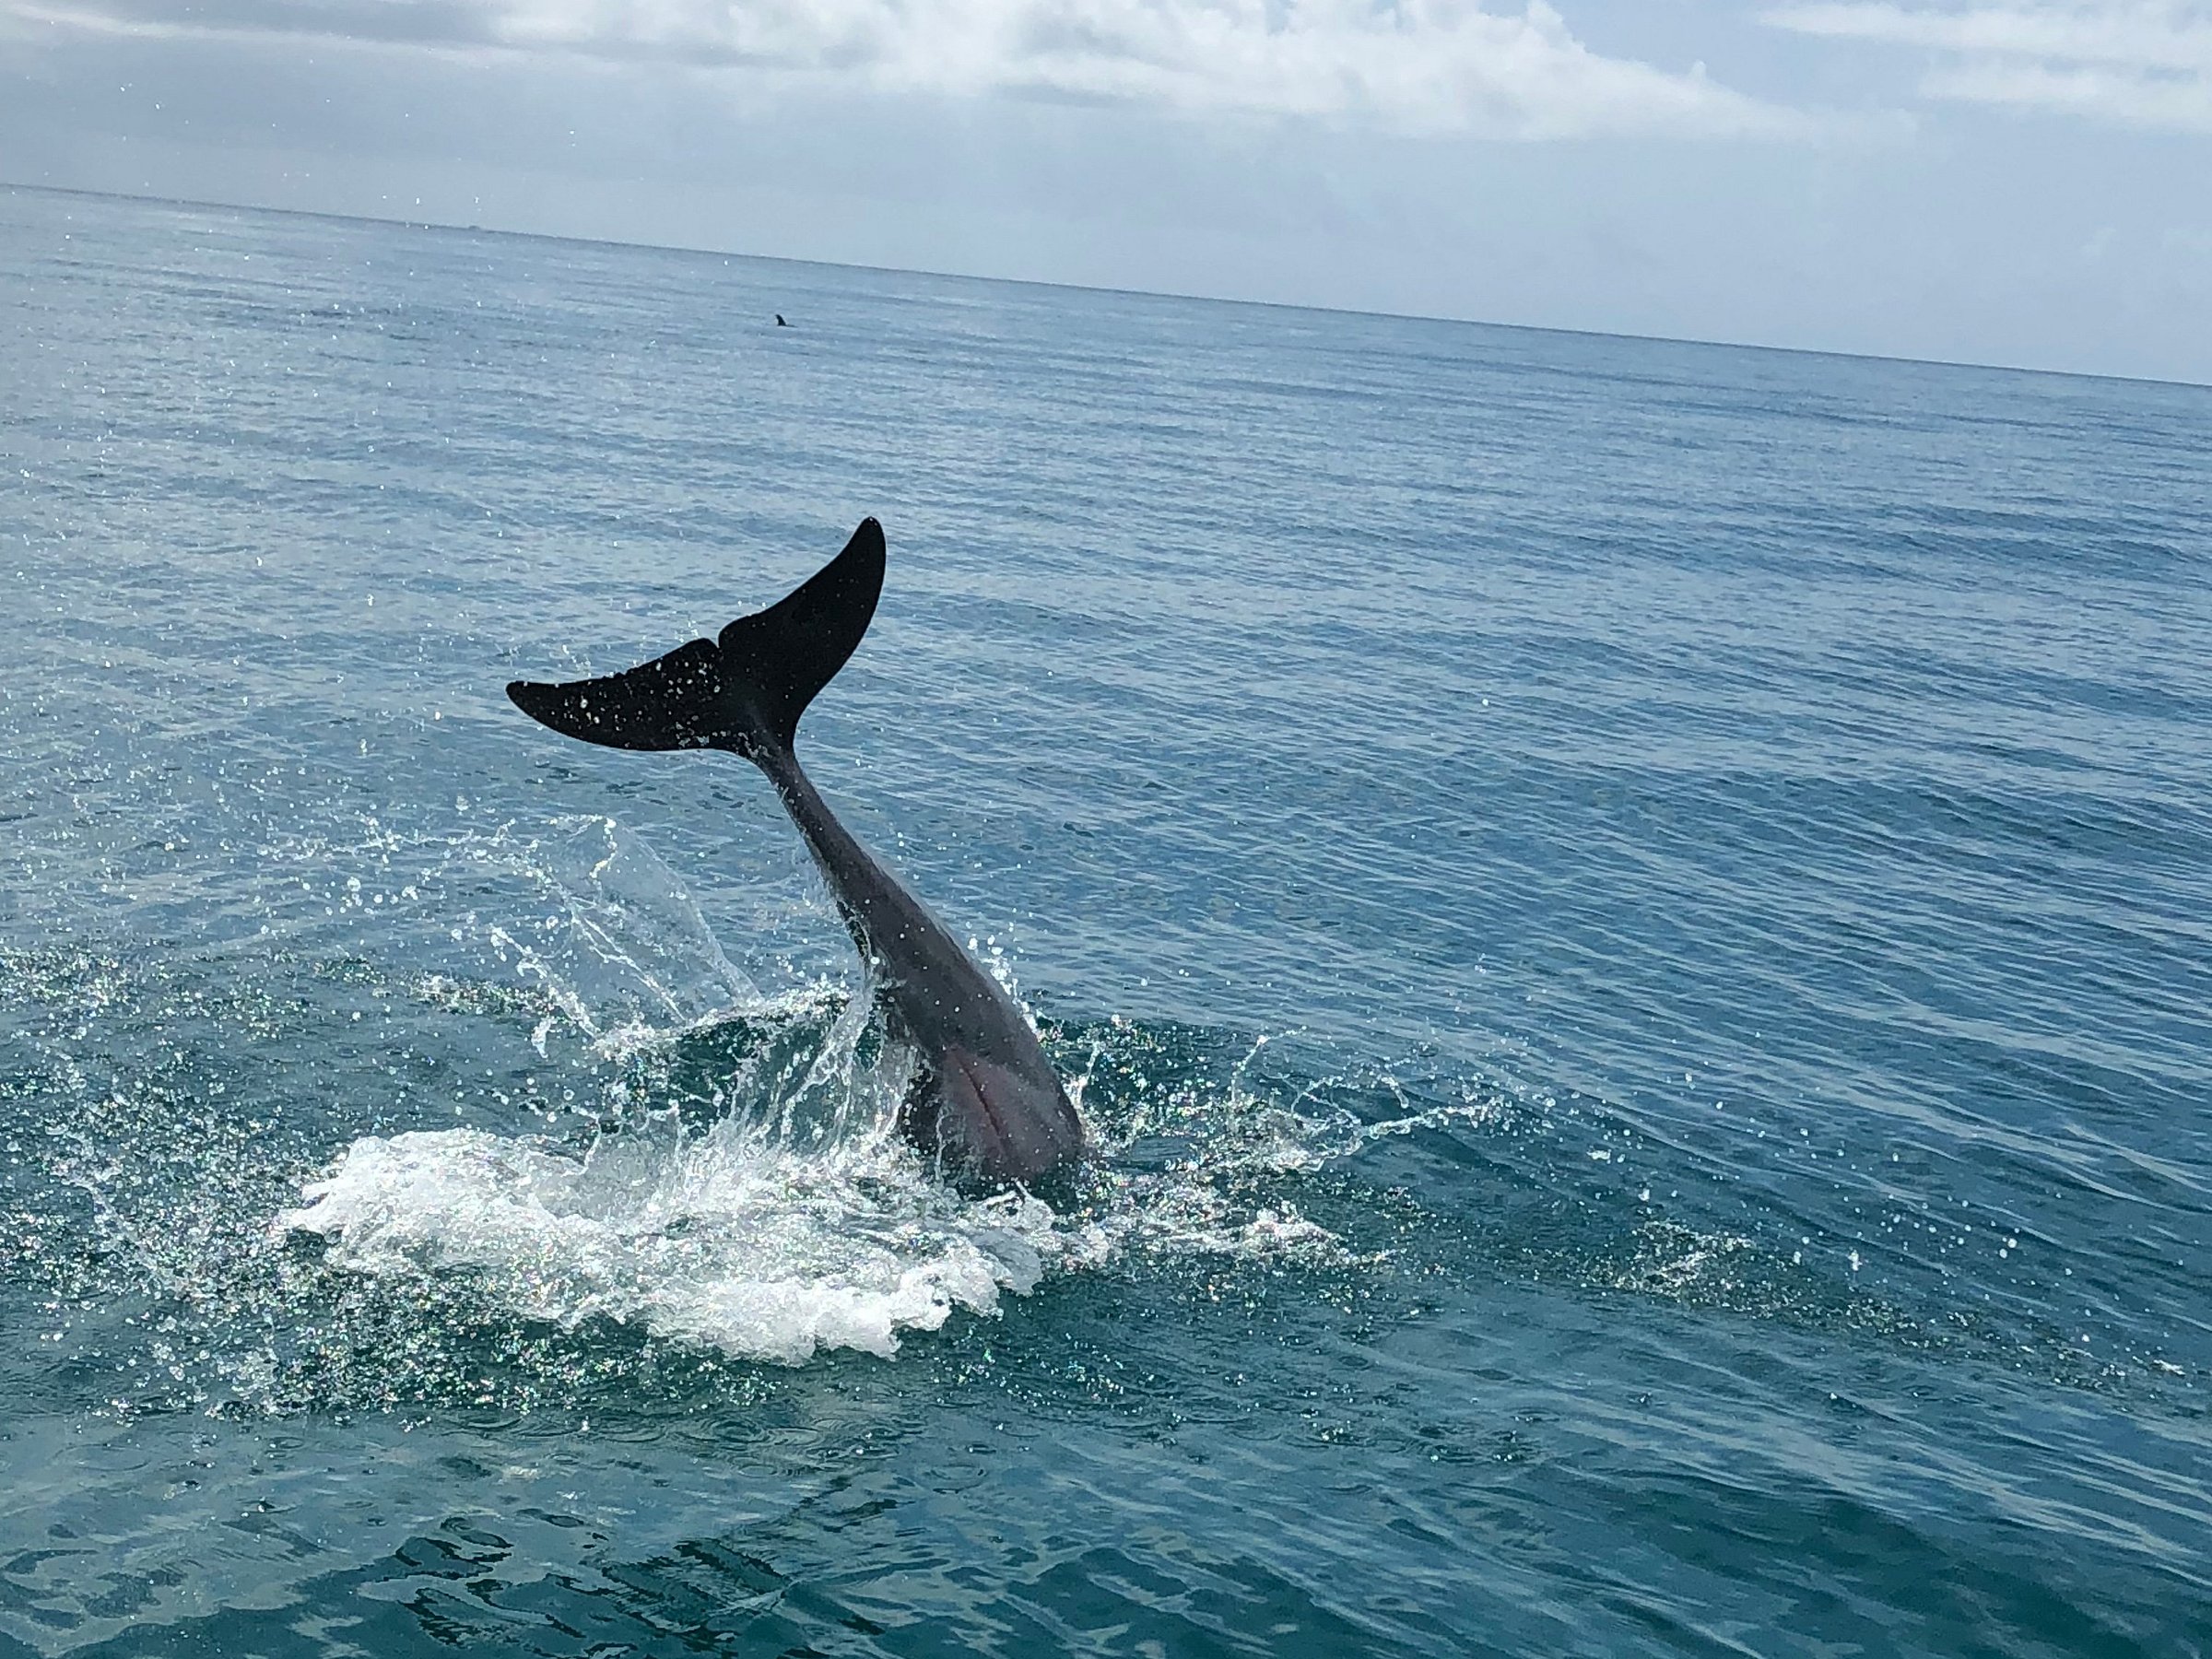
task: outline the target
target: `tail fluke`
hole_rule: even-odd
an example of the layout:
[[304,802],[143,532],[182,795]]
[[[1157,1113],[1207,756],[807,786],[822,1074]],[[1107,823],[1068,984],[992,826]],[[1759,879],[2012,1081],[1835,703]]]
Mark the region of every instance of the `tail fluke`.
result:
[[724,672],[764,732],[785,748],[792,745],[798,719],[813,699],[853,654],[869,625],[879,596],[885,571],[885,538],[877,519],[865,518],[839,556],[777,604],[729,624],[718,637]]
[[716,641],[698,640],[620,675],[563,684],[512,682],[507,694],[524,712],[564,735],[611,747],[644,750],[721,747],[751,757],[766,745],[788,749],[806,707],[851,656],[871,620],[884,576],[885,543],[879,524],[865,518],[839,556],[777,604],[729,624]]
[[727,747],[728,683],[720,651],[713,641],[701,639],[639,666],[613,676],[562,684],[512,682],[506,688],[512,701],[535,719],[565,735],[610,747],[644,750]]

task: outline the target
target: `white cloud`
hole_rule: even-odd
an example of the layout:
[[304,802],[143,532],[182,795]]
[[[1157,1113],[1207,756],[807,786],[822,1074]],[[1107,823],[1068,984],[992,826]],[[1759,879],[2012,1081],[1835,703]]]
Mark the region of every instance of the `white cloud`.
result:
[[2011,4],[1941,7],[1846,0],[1842,3],[1787,6],[1766,13],[1764,21],[1806,35],[1921,48],[1939,54],[1922,78],[1922,90],[1929,98],[2073,114],[2120,124],[2189,132],[2212,132],[2212,6],[2200,0],[2016,0]]
[[1544,0],[1513,14],[1485,10],[1478,0],[206,0],[186,11],[158,0],[0,0],[0,12],[52,25],[139,34],[291,36],[454,52],[550,52],[943,96],[994,92],[1132,103],[1183,110],[1321,117],[1404,130],[1540,139],[1625,133],[1779,134],[1806,130],[1806,119],[1712,82],[1700,64],[1682,73],[1590,51]]

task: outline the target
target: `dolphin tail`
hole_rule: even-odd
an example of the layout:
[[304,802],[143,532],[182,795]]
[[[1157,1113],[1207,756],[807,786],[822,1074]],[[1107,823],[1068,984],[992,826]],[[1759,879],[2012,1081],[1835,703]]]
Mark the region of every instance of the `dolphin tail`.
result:
[[515,681],[506,688],[512,701],[534,718],[564,735],[610,747],[639,750],[718,747],[751,758],[791,747],[801,713],[856,649],[873,617],[885,572],[885,542],[880,525],[872,516],[862,522],[841,554],[773,606],[735,620],[713,641],[700,638],[630,670],[604,677],[558,684]]

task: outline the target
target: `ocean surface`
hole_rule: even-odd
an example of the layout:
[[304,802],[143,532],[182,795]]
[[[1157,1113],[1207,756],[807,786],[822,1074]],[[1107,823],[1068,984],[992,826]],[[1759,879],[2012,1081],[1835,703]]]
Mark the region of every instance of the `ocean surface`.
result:
[[[2212,1650],[2212,390],[1273,309],[18,191],[0,204],[0,1654],[2182,1655]],[[1018,990],[1104,1150],[1061,1202],[960,1199],[885,1132],[887,1061],[853,951],[764,780],[729,757],[594,750],[532,725],[501,686],[627,667],[782,595],[875,513],[891,566],[874,631],[801,728],[801,751],[833,806]]]

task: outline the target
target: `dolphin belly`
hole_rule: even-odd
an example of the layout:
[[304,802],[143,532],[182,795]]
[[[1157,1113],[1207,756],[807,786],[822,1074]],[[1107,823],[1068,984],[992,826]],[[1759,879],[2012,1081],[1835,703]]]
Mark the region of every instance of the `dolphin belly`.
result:
[[988,1180],[1030,1183],[1054,1171],[1070,1159],[1069,1136],[1080,1131],[1056,1077],[1000,1065],[953,1044],[940,1052],[930,1075],[919,1080],[901,1110],[899,1128],[911,1143],[957,1174],[977,1170]]

